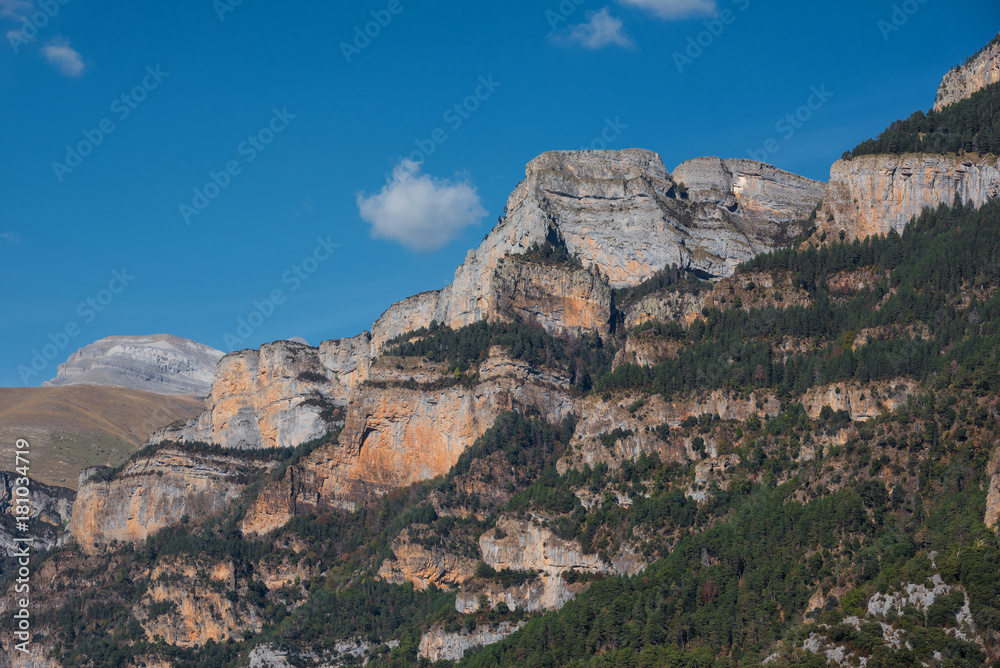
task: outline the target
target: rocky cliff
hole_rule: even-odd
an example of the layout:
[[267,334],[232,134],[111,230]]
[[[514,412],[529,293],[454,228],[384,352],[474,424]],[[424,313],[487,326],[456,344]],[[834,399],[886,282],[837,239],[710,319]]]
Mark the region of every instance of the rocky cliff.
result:
[[198,454],[169,447],[162,447],[147,455],[140,455],[129,462],[119,473],[109,480],[98,471],[82,483],[74,504],[70,526],[70,534],[85,550],[95,551],[112,542],[138,542],[162,528],[187,520],[194,522],[221,511],[254,479],[271,464],[267,462],[251,460],[235,455]]
[[596,554],[585,554],[578,541],[559,538],[537,518],[520,519],[508,516],[500,516],[494,529],[483,534],[479,541],[483,562],[498,571],[534,571],[538,576],[516,586],[505,587],[497,583],[475,581],[462,588],[457,595],[455,604],[457,612],[468,613],[479,611],[483,596],[491,609],[502,603],[511,609],[520,607],[529,612],[558,609],[589,586],[581,582],[571,584],[562,576],[571,572],[585,577],[608,574],[624,574],[633,575],[645,569],[647,564],[642,557],[625,548],[608,561]]
[[987,201],[1000,195],[1000,162],[995,158],[956,157],[933,155],[870,155],[837,162],[832,167],[830,180],[820,217],[820,229],[831,235],[844,231],[848,239],[888,233],[891,229],[900,233],[913,216],[918,216],[926,207],[935,208],[942,204],[951,205],[957,198],[964,203],[980,207]]
[[[168,558],[156,566],[150,575],[150,585],[145,595],[132,611],[135,617],[140,622],[150,642],[159,637],[169,644],[181,647],[200,646],[209,641],[223,642],[233,637],[240,637],[246,631],[258,633],[264,621],[261,611],[246,601],[244,586],[236,579],[233,563],[199,563],[189,558]],[[244,596],[236,596],[242,588]]]
[[[30,479],[26,485],[20,485],[19,476],[14,473],[0,471],[0,549],[8,555],[13,554],[17,548],[14,538],[33,537],[32,548],[43,550],[63,544],[68,535],[67,530],[76,493],[70,489],[46,485]],[[23,486],[27,487],[30,512],[28,516],[29,531],[16,530],[15,519],[25,519],[16,513],[17,506],[15,490]]]
[[1000,82],[1000,37],[993,40],[990,44],[962,65],[948,72],[944,77],[938,91],[934,109],[939,110],[944,107],[969,97],[973,94],[989,85]]
[[211,393],[206,401],[207,412],[183,425],[161,430],[151,437],[152,444],[168,440],[206,442],[230,448],[251,449],[294,446],[322,436],[343,420],[341,409],[355,385],[369,377],[369,337],[366,333],[352,339],[326,341],[318,348],[291,341],[281,341],[264,345],[258,350],[246,350],[226,355],[218,364]]
[[45,382],[43,386],[93,385],[122,387],[163,394],[183,394],[206,396],[211,386],[216,363],[223,357],[222,352],[200,343],[174,336],[161,334],[150,336],[115,336],[102,339],[73,353],[65,363],[59,365],[56,378]]
[[267,486],[251,506],[243,522],[243,532],[259,536],[283,525],[297,514],[328,508],[353,508],[361,500],[446,473],[501,412],[518,407],[534,407],[558,420],[575,410],[577,404],[568,396],[569,378],[559,374],[536,368],[511,358],[500,349],[493,349],[474,375],[457,382],[444,366],[414,359],[380,358],[371,367],[369,380],[359,385],[347,410],[346,423],[337,441],[319,448],[289,469],[285,476]]
[[478,626],[471,631],[464,629],[453,632],[447,632],[443,625],[438,625],[431,628],[422,636],[419,646],[420,656],[428,659],[433,662],[442,660],[453,661],[460,661],[467,651],[472,651],[497,642],[517,631],[525,625],[523,621],[516,624],[509,622],[502,622],[496,625]]
[[[704,158],[682,163],[671,177],[657,154],[646,150],[576,151],[545,153],[528,164],[525,178],[511,194],[506,207],[507,215],[456,271],[454,283],[442,290],[420,294],[392,306],[372,327],[374,349],[378,351],[388,339],[430,324],[433,320],[457,328],[491,316],[502,293],[491,278],[503,257],[522,254],[547,240],[559,242],[588,269],[598,271],[615,288],[637,285],[668,264],[676,264],[714,276],[730,275],[739,262],[788,242],[822,197],[824,185],[753,161]],[[681,194],[681,181],[689,188]]]

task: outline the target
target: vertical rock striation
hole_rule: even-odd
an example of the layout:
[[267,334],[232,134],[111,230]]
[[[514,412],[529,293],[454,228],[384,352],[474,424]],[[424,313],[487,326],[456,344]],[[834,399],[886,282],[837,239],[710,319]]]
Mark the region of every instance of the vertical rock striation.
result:
[[988,45],[964,64],[949,71],[944,77],[938,91],[934,109],[939,110],[951,104],[970,97],[976,92],[992,84],[1000,82],[1000,35]]
[[911,218],[918,216],[927,208],[935,208],[943,204],[950,205],[957,199],[978,208],[1000,194],[1000,162],[994,157],[967,158],[933,155],[868,155],[834,163],[823,210],[820,214],[821,229],[830,233],[845,232],[846,238],[851,239],[902,231]]

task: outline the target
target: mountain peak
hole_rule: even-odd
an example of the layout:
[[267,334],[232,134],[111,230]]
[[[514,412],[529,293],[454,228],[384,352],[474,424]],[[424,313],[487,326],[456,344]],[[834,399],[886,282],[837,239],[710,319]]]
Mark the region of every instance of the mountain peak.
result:
[[46,387],[57,387],[73,385],[94,385],[130,388],[162,394],[188,394],[205,397],[210,390],[216,363],[224,356],[222,352],[203,344],[169,334],[158,334],[145,336],[110,336],[95,342],[70,355],[67,361],[59,366],[56,378],[42,384]]

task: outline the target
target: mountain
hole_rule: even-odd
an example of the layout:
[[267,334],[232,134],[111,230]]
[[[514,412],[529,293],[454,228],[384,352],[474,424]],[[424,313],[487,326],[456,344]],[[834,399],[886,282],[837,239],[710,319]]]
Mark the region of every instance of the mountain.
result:
[[203,410],[203,403],[192,397],[159,395],[129,389],[89,386],[73,386],[61,388],[0,388],[0,448],[5,464],[0,468],[14,470],[14,446],[17,439],[28,439],[35,454],[30,469],[31,477],[50,485],[77,488],[80,469],[97,464],[117,465],[127,458],[148,439],[154,430],[179,420],[185,420]]
[[1000,82],[1000,38],[995,38],[991,43],[969,58],[966,63],[955,68],[945,75],[939,88],[934,107],[935,110],[940,110],[949,105],[970,97],[975,93],[993,84]]
[[71,355],[65,363],[59,365],[56,378],[43,383],[43,387],[63,387],[77,385],[90,385],[120,387],[162,394],[206,396],[210,389],[215,367],[223,353],[208,346],[174,336],[161,334],[149,336],[115,336],[102,339],[82,348]]
[[366,333],[316,346],[285,340],[223,357],[201,414],[156,431],[142,449],[118,467],[86,470],[72,509],[69,543],[36,559],[32,593],[39,658],[26,659],[5,645],[11,666],[86,666],[562,666],[980,666],[1000,663],[1000,220],[992,157],[971,150],[993,142],[995,82],[937,111],[920,112],[846,153],[824,185],[750,161],[701,158],[668,171],[650,151],[546,153],[531,162],[498,224],[459,267],[452,285],[396,303]]

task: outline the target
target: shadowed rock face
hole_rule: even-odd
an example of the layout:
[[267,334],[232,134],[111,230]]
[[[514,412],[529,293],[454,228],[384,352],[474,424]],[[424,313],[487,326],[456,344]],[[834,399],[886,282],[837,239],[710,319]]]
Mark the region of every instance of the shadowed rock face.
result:
[[170,335],[118,336],[105,338],[87,346],[72,354],[67,361],[58,367],[57,378],[44,382],[43,386],[93,385],[121,387],[163,394],[187,394],[204,397],[210,390],[216,364],[223,356],[222,352],[200,343]]
[[[31,549],[47,549],[62,544],[68,536],[66,530],[76,494],[72,489],[46,485],[34,480],[25,481],[15,473],[0,470],[0,551],[8,556],[13,555],[21,547],[14,540],[28,535],[34,539]],[[16,514],[17,507],[15,490],[23,486],[28,488],[30,501],[30,513],[27,517],[31,531],[27,534],[16,528],[15,523],[17,519],[24,519]],[[0,572],[12,563],[0,567]]]
[[992,84],[1000,82],[1000,42],[993,42],[972,58],[970,62],[954,69],[947,73],[944,77],[938,91],[934,109],[939,110],[951,104],[970,97],[976,92]]

